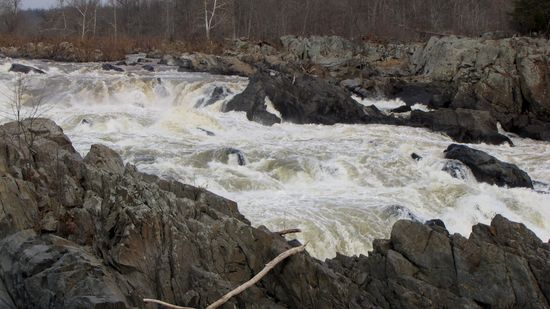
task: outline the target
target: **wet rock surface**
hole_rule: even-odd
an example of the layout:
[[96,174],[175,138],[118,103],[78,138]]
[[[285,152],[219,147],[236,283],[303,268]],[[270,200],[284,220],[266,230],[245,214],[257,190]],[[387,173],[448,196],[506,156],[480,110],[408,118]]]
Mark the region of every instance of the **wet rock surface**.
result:
[[[49,120],[38,119],[19,126],[13,123],[0,126],[0,306],[8,308],[145,308],[141,298],[157,298],[180,305],[203,308],[260,271],[266,263],[283,251],[297,245],[262,227],[254,228],[239,212],[235,203],[202,189],[139,172],[131,163],[124,165],[119,155],[105,146],[94,145],[84,159],[76,152],[62,130]],[[550,294],[550,246],[540,240],[524,226],[497,216],[489,226],[476,225],[469,239],[448,233],[442,222],[399,221],[394,227],[389,240],[376,240],[370,256],[349,257],[341,256],[322,262],[304,253],[292,257],[278,266],[255,286],[230,301],[227,307],[248,308],[440,308],[442,303],[451,308],[547,308]],[[32,145],[19,141],[31,132],[34,136]],[[401,215],[401,206],[394,209]]]
[[505,143],[512,144],[511,140],[498,132],[496,121],[489,112],[464,109],[440,109],[430,112],[425,112],[417,110],[411,112],[410,124],[427,128],[434,131],[444,132],[454,140],[463,143],[477,143],[484,142],[490,144],[501,144]]
[[527,173],[517,167],[516,165],[500,161],[494,157],[482,151],[478,150],[463,145],[451,144],[445,151],[445,158],[450,159],[457,160],[468,166],[478,181],[500,186],[533,188],[533,184],[531,179]]
[[11,72],[27,74],[33,72],[31,73],[45,74],[45,72],[37,68],[25,65],[15,63],[13,64],[12,64],[9,70]]

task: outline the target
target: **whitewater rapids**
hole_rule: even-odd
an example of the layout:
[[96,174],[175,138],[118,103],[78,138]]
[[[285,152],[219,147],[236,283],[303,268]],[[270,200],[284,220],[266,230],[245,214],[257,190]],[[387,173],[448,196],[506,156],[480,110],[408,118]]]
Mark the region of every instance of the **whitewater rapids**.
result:
[[[309,241],[308,252],[319,258],[333,257],[338,252],[348,255],[367,254],[375,238],[387,238],[394,222],[400,219],[424,220],[438,218],[443,220],[450,231],[470,235],[472,224],[489,222],[495,214],[501,214],[512,220],[524,223],[544,240],[550,239],[550,195],[547,187],[537,184],[537,191],[523,188],[507,189],[476,182],[471,174],[464,180],[454,178],[441,170],[445,162],[443,151],[453,141],[444,135],[417,128],[376,125],[337,125],[333,126],[281,124],[270,127],[247,121],[244,113],[220,113],[222,105],[244,89],[248,83],[245,78],[217,76],[199,73],[181,73],[170,67],[161,67],[159,72],[151,73],[136,67],[127,67],[124,73],[101,71],[101,64],[71,64],[22,61],[46,70],[46,75],[32,74],[24,76],[26,105],[40,104],[40,114],[59,123],[81,154],[85,156],[92,144],[102,143],[118,151],[126,162],[133,163],[142,171],[204,188],[237,202],[240,210],[255,226],[264,225],[273,231],[300,227],[304,232],[296,236],[301,241]],[[516,164],[536,181],[550,184],[550,143],[511,136],[515,146],[472,145],[504,161]],[[11,111],[8,100],[18,75],[8,72],[13,60],[0,58],[0,96],[2,123],[9,120]],[[380,107],[393,107],[402,103],[398,101],[373,101]],[[423,160],[417,162],[411,158],[412,151],[422,156]]]

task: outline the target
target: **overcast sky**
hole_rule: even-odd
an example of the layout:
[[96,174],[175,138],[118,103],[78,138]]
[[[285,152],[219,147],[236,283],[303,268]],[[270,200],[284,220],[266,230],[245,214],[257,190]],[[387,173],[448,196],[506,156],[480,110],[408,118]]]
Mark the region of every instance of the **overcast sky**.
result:
[[24,9],[25,8],[49,8],[55,4],[56,0],[24,0],[22,1]]

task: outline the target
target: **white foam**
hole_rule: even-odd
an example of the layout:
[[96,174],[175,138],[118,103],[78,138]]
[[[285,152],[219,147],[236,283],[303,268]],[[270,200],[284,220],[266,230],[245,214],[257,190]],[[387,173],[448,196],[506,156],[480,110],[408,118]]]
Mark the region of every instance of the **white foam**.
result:
[[[120,152],[126,161],[134,160],[143,171],[201,186],[238,202],[240,210],[256,225],[265,225],[274,230],[298,227],[305,231],[298,237],[303,241],[310,241],[309,252],[320,258],[331,257],[338,251],[347,254],[367,254],[374,238],[388,237],[392,224],[409,213],[420,219],[443,218],[451,232],[470,233],[471,225],[479,222],[488,223],[494,214],[501,213],[511,219],[523,222],[543,239],[550,239],[550,196],[526,189],[509,189],[477,183],[472,177],[460,181],[440,170],[444,164],[443,151],[453,141],[440,134],[417,128],[376,125],[298,125],[287,123],[271,127],[248,121],[242,112],[220,113],[222,105],[246,87],[247,80],[236,77],[224,77],[193,73],[158,72],[153,75],[136,72],[132,76],[104,72],[89,64],[60,64],[48,70],[47,76],[30,75],[31,92],[53,108],[45,114],[61,124],[79,152],[86,153],[92,143],[103,143]],[[512,137],[516,147],[485,145],[472,146],[515,164],[527,171],[534,180],[550,183],[550,143]],[[241,150],[247,158],[246,166],[239,166],[233,157],[227,162],[219,162],[206,155],[227,146]],[[195,108],[196,103],[211,94],[213,85],[227,88],[234,94],[207,107]],[[374,105],[386,110],[404,105],[399,101],[363,101],[363,105]],[[15,76],[0,71],[0,87],[6,86]],[[412,151],[425,158],[418,162],[409,158]],[[213,131],[216,135],[210,136],[197,128]],[[91,124],[82,125],[82,119],[87,119]],[[141,156],[153,159],[138,160]]]
[[282,118],[283,118],[281,114],[274,106],[271,100],[266,96],[264,105],[265,104],[267,112],[268,112],[274,115],[280,119],[282,120]]

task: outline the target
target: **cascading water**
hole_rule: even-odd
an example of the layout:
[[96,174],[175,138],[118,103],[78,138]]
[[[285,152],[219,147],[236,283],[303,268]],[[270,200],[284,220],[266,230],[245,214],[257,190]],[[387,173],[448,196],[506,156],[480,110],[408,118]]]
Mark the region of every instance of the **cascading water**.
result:
[[[348,255],[368,253],[373,239],[387,237],[393,222],[403,218],[422,220],[441,217],[451,232],[470,233],[471,225],[479,222],[488,223],[495,214],[500,213],[512,220],[523,222],[543,239],[550,238],[550,194],[528,189],[509,189],[477,183],[468,171],[460,171],[461,179],[454,178],[442,170],[446,163],[442,152],[452,141],[443,135],[416,128],[379,125],[337,125],[333,126],[281,124],[270,127],[247,121],[244,113],[220,113],[221,105],[246,87],[247,79],[195,73],[180,73],[166,66],[156,74],[128,66],[126,73],[104,72],[98,64],[67,64],[32,61],[28,63],[45,69],[46,75],[31,74],[25,77],[27,104],[40,103],[44,114],[62,126],[80,153],[85,155],[93,143],[102,143],[118,151],[126,161],[135,164],[142,171],[202,187],[238,202],[240,211],[255,225],[264,225],[273,230],[300,227],[304,232],[296,236],[302,241],[310,241],[308,251],[319,258],[332,257],[337,251]],[[514,163],[529,173],[534,180],[550,183],[550,143],[512,137],[515,147],[478,144],[473,147],[486,151],[504,161]],[[8,72],[12,60],[0,60],[0,92],[9,94],[18,75]],[[383,107],[394,107],[396,102],[374,102]],[[417,162],[410,157],[413,151],[424,158]],[[537,190],[549,191],[545,184],[537,184]],[[3,97],[3,107],[4,115],[10,111]]]

